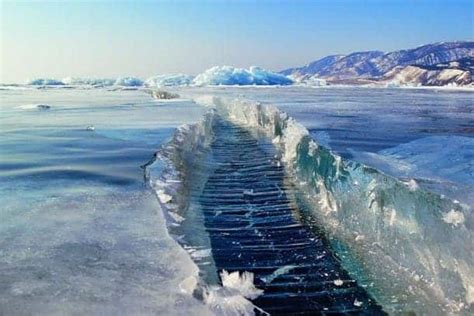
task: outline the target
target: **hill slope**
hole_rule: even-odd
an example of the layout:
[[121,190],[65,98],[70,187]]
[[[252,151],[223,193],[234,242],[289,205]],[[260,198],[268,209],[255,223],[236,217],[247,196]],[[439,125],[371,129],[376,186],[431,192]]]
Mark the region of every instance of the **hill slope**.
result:
[[[424,76],[417,76],[417,83],[422,84],[446,84],[453,83],[465,85],[472,83],[472,67],[460,67],[456,64],[446,65],[452,62],[458,61],[465,62],[474,59],[474,42],[470,41],[460,42],[450,42],[430,44],[415,48],[386,53],[378,51],[357,52],[347,55],[333,55],[322,58],[302,67],[290,68],[282,71],[281,73],[295,78],[312,76],[325,79],[329,82],[338,83],[368,83],[366,82],[388,80],[398,74],[402,73],[407,75],[415,70],[422,73],[433,71],[442,72],[441,67],[445,70],[449,68],[456,71],[444,72],[441,80],[423,81]],[[449,74],[461,74],[462,80],[456,76],[443,76]],[[425,67],[436,67],[431,70]],[[463,71],[462,75],[459,71]]]

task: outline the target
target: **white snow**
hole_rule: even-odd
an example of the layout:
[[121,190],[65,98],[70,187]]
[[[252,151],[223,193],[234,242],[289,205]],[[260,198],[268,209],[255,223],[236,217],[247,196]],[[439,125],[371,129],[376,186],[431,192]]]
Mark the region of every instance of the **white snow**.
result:
[[443,215],[443,221],[449,224],[451,224],[455,226],[456,227],[459,225],[464,223],[465,219],[464,215],[463,213],[459,211],[455,211],[454,208],[447,213]]
[[319,78],[316,76],[302,75],[304,76],[292,74],[292,75],[287,76],[296,83],[302,85],[310,86],[314,87],[323,86],[327,86],[327,82],[324,78]]
[[199,86],[212,85],[288,85],[294,83],[291,79],[283,75],[272,72],[259,67],[253,66],[248,69],[239,68],[228,66],[215,66],[198,75],[194,80],[194,84]]

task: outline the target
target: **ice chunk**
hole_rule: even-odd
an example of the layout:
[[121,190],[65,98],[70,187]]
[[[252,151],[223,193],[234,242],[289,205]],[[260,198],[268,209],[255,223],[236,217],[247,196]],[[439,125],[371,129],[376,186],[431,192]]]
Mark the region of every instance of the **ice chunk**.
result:
[[204,293],[204,300],[207,305],[219,315],[254,315],[254,310],[257,309],[263,314],[267,314],[254,305],[250,300],[256,298],[262,294],[264,290],[257,289],[253,283],[254,279],[253,273],[249,272],[243,272],[242,274],[238,271],[230,273],[224,270],[220,274],[223,287],[213,287]]
[[168,194],[167,194],[162,190],[158,190],[156,191],[159,199],[161,203],[167,203],[171,202],[172,198],[173,197]]
[[230,273],[224,270],[223,270],[221,274],[222,283],[224,287],[235,289],[239,291],[244,297],[251,299],[255,299],[263,293],[263,290],[256,288],[254,284],[254,276],[252,272],[247,272],[239,273],[238,271]]
[[160,100],[167,100],[179,98],[179,95],[177,94],[162,90],[154,90],[150,92],[153,98]]
[[131,87],[143,86],[143,82],[141,79],[134,77],[120,77],[115,81],[114,85],[120,86]]
[[171,86],[183,86],[190,85],[192,82],[194,78],[193,76],[182,74],[176,74],[174,75],[159,75],[151,77],[144,82],[145,86],[150,87],[158,87],[156,88]]
[[342,280],[338,279],[336,280],[334,280],[334,284],[337,286],[342,286],[344,282]]
[[179,286],[180,290],[184,293],[191,295],[197,287],[198,282],[195,276],[190,276],[186,278],[179,284]]
[[26,84],[29,85],[64,85],[64,83],[62,81],[54,79],[48,78],[38,78],[36,79],[28,80]]
[[283,75],[268,71],[262,68],[253,66],[248,69],[238,68],[227,66],[215,66],[198,75],[193,81],[195,85],[203,86],[204,85],[289,85],[293,83],[291,79]]
[[116,79],[104,78],[82,78],[68,77],[63,79],[62,78],[62,82],[67,85],[82,85],[101,86],[111,86],[115,83]]
[[266,277],[265,277],[261,279],[267,283],[270,283],[276,278],[287,273],[293,269],[297,267],[298,266],[292,265],[288,265],[281,267],[276,270],[270,275]]
[[27,105],[23,105],[16,107],[17,109],[30,110],[35,110],[33,109],[40,110],[47,110],[51,109],[51,106],[46,104],[25,104]]

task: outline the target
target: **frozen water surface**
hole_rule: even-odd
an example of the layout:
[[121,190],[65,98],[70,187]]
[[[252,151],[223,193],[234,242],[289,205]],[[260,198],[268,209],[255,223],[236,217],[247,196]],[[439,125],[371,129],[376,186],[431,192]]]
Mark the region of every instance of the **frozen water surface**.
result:
[[[230,268],[237,262],[249,263],[244,257],[231,261],[217,251],[238,251],[214,248],[223,240],[209,234],[211,225],[233,224],[223,211],[231,211],[234,204],[252,202],[257,209],[266,211],[264,202],[282,199],[281,183],[263,193],[246,182],[243,193],[227,192],[220,206],[211,201],[213,186],[225,180],[227,168],[232,171],[230,181],[240,190],[240,179],[253,179],[267,169],[276,174],[296,157],[300,158],[293,171],[302,192],[288,190],[288,198],[304,213],[305,204],[298,201],[317,193],[316,205],[330,215],[324,218],[292,219],[299,225],[316,220],[317,228],[350,237],[353,243],[331,238],[331,247],[342,263],[341,275],[362,286],[388,311],[468,312],[465,304],[474,299],[471,262],[465,257],[473,248],[461,241],[472,232],[471,201],[466,197],[473,196],[473,134],[472,93],[430,90],[347,88],[261,87],[199,87],[177,88],[172,91],[189,98],[212,95],[256,100],[275,105],[303,124],[317,141],[343,157],[365,163],[404,180],[400,184],[358,166],[333,158],[313,143],[305,141],[305,132],[293,120],[273,141],[273,145],[286,144],[281,161],[264,154],[240,166],[226,160],[246,152],[245,143],[254,145],[260,136],[253,134],[228,150],[218,142],[210,147],[209,125],[188,125],[175,134],[178,125],[200,122],[206,109],[188,100],[156,101],[141,90],[73,89],[24,89],[1,90],[0,141],[0,313],[39,314],[177,314],[252,311],[248,299],[273,305],[272,291],[287,291],[300,286],[282,282],[299,275],[293,264],[272,266],[274,271],[247,266],[256,275],[221,272],[218,278],[216,268]],[[147,187],[142,167],[164,143],[200,167],[187,170],[185,160],[179,162],[191,180],[181,187],[183,176],[165,164],[154,162],[152,184],[159,198]],[[294,215],[283,213],[274,218],[263,218],[249,208],[238,224],[261,226],[272,231],[272,220],[281,223]],[[376,256],[381,249],[401,263],[404,271],[387,274],[386,281],[375,285],[370,282],[383,271],[385,261]],[[429,286],[441,303],[448,295],[451,306],[426,306],[426,297],[415,297]],[[365,294],[338,307],[364,309],[367,303]],[[330,271],[329,287],[332,291],[349,284]],[[416,193],[419,186],[460,200],[452,202],[424,193]],[[297,251],[283,259],[295,258],[312,265],[317,258],[300,256]],[[251,107],[240,110],[237,106],[229,109],[232,118],[240,118]],[[329,175],[313,184],[306,171]],[[316,168],[318,157],[329,162],[327,169]],[[425,212],[415,216],[411,212],[414,205]],[[437,210],[434,214],[425,214],[429,203]],[[200,288],[199,300],[188,294]],[[453,269],[452,258],[460,258],[458,267]],[[362,262],[374,269],[368,276]],[[340,228],[333,226],[332,218],[341,222]],[[357,246],[373,241],[371,248]],[[319,240],[305,237],[309,245]],[[214,131],[222,130],[223,125],[214,125]],[[253,128],[263,122],[250,121]],[[268,290],[262,297],[259,286]],[[272,146],[268,140],[258,146]],[[186,204],[186,211],[175,208]],[[409,279],[396,277],[408,273]],[[254,236],[250,229],[245,238]],[[213,158],[212,151],[222,154]],[[216,288],[219,281],[225,288]],[[399,196],[390,193],[395,188]]]
[[473,91],[452,91],[440,89],[418,89],[343,87],[290,87],[219,87],[183,90],[191,95],[208,93],[214,95],[245,98],[273,105],[286,112],[307,128],[312,136],[322,145],[329,148],[341,156],[359,161],[378,168],[391,175],[408,180],[415,178],[422,186],[471,204],[473,200],[468,197],[474,195],[474,187],[472,181],[474,177],[474,167],[472,163],[474,156],[474,137]]
[[[10,315],[15,314],[171,314],[208,313],[202,303],[180,290],[179,285],[183,280],[197,273],[197,268],[185,252],[168,235],[163,218],[154,194],[144,185],[142,165],[148,161],[160,145],[171,136],[176,125],[193,121],[202,114],[202,110],[189,102],[159,103],[140,91],[70,90],[1,91],[0,138],[0,314]],[[39,110],[35,107],[23,108],[23,104],[47,104],[51,108],[47,111]]]

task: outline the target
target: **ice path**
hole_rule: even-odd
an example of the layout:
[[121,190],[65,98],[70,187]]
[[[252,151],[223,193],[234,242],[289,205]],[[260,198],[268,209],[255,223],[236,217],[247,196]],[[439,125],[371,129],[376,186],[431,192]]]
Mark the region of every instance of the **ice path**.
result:
[[254,300],[254,304],[273,314],[324,314],[328,313],[365,314],[379,315],[384,313],[363,288],[358,285],[341,266],[324,237],[303,224],[299,219],[298,208],[292,198],[292,189],[287,180],[283,167],[273,157],[273,146],[253,137],[250,132],[218,117],[213,123],[212,162],[216,167],[208,179],[198,200],[204,213],[204,223],[211,240],[212,252],[217,270],[254,272],[255,278],[255,285],[264,291],[263,295]]

